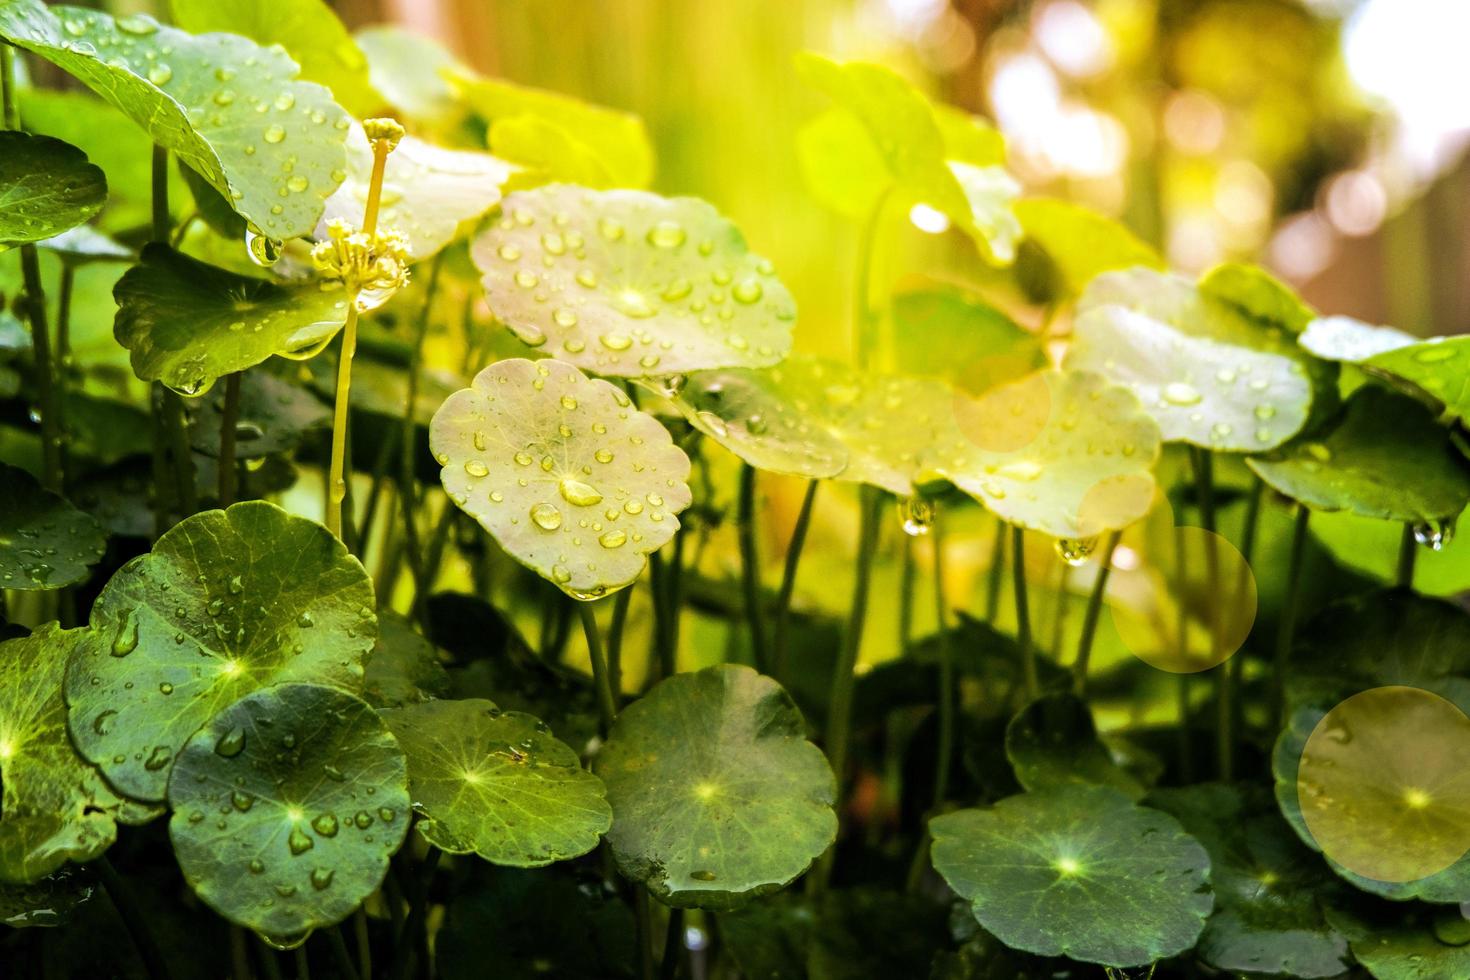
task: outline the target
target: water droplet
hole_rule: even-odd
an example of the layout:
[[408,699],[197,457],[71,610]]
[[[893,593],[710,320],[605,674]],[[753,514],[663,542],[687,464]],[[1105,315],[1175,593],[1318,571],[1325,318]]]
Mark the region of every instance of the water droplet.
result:
[[279,144],[286,138],[286,132],[282,126],[274,124],[264,130],[263,137],[266,143],[273,144]]
[[172,759],[172,749],[165,745],[159,745],[154,747],[152,751],[144,763],[144,768],[149,771],[158,771],[168,766]]
[[671,249],[681,246],[686,240],[686,234],[681,225],[672,221],[664,220],[656,223],[647,234],[648,243],[658,248]]
[[255,801],[254,797],[242,791],[236,791],[232,792],[231,803],[234,809],[244,813],[252,808]]
[[298,856],[310,850],[315,846],[312,838],[298,828],[293,828],[288,838],[288,846],[292,855]]
[[600,343],[609,350],[618,351],[626,350],[632,345],[632,339],[628,335],[619,333],[604,333],[599,338]]
[[481,478],[487,476],[489,472],[488,468],[485,463],[479,460],[469,460],[464,465],[465,472],[473,477]]
[[327,868],[315,868],[310,874],[310,880],[313,888],[320,891],[329,887],[333,879],[334,873],[333,869]]
[[1417,352],[1413,355],[1415,360],[1421,363],[1429,364],[1442,362],[1451,359],[1456,355],[1453,347],[1436,343]]
[[899,513],[903,530],[907,535],[915,537],[929,534],[935,515],[934,503],[926,498],[914,496],[901,499],[899,503]]
[[614,306],[622,313],[630,318],[645,319],[655,315],[656,309],[643,291],[630,287],[618,290],[613,296]]
[[689,878],[703,882],[711,882],[717,880],[717,876],[715,872],[708,870],[701,869],[689,871]]
[[745,279],[735,285],[732,291],[733,297],[740,303],[749,305],[757,302],[763,297],[763,288],[759,281],[752,279]]
[[562,514],[555,506],[545,503],[537,503],[530,508],[530,517],[536,525],[547,531],[554,531],[562,525]]
[[585,507],[596,505],[603,499],[602,494],[589,484],[572,478],[563,478],[559,484],[559,490],[562,497],[568,502],[576,506]]
[[1060,538],[1055,541],[1054,546],[1059,557],[1069,565],[1076,567],[1083,565],[1095,551],[1098,541],[1096,537],[1086,538]]
[[148,78],[150,82],[157,86],[161,86],[166,84],[173,78],[173,71],[169,65],[162,63],[156,63],[148,70]]
[[563,394],[560,399],[560,403],[563,409],[570,411],[576,410],[578,406],[577,400],[571,394]]
[[1437,522],[1426,522],[1414,525],[1412,531],[1417,543],[1436,552],[1441,551],[1453,538],[1453,526]]
[[330,838],[336,835],[338,831],[338,821],[336,817],[328,812],[314,818],[311,825],[313,829],[322,836]]
[[617,241],[623,238],[625,230],[622,224],[618,221],[611,218],[605,217],[598,220],[598,227],[599,233],[606,239],[610,241]]
[[245,746],[246,736],[243,728],[235,727],[228,731],[216,742],[215,751],[220,757],[231,758],[239,755]]
[[1201,395],[1193,386],[1183,382],[1170,382],[1164,388],[1162,394],[1164,400],[1170,404],[1182,407],[1186,407],[1198,404],[1201,400]]
[[627,537],[626,533],[620,529],[616,529],[605,533],[598,539],[601,546],[608,549],[615,549],[620,547],[626,543]]
[[125,657],[135,650],[139,641],[139,628],[135,612],[129,611],[111,646],[111,654],[115,657]]
[[247,226],[245,236],[245,244],[248,257],[254,264],[264,267],[268,267],[276,263],[280,258],[283,251],[283,246],[281,242],[263,235],[260,231],[252,226]]
[[599,449],[594,452],[594,459],[598,462],[604,464],[611,463],[614,457],[610,450],[604,449]]

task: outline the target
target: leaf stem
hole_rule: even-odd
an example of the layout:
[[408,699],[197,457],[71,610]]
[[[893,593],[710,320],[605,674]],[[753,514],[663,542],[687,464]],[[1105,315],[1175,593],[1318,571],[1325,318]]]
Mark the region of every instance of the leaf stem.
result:
[[609,684],[616,700],[620,700],[622,689],[622,648],[625,626],[632,595],[632,586],[619,590],[614,597],[607,641],[607,663]]
[[341,925],[337,924],[326,930],[327,936],[339,976],[339,980],[359,980],[359,975],[353,963],[341,930]]
[[1099,555],[1100,566],[1087,602],[1076,658],[1073,664],[1074,688],[1078,698],[1085,698],[1090,658],[1107,584],[1112,568],[1112,558],[1121,537],[1121,530],[1108,533]]
[[684,930],[685,910],[681,908],[670,908],[663,951],[659,969],[659,980],[674,980],[678,972],[682,953],[684,949]]
[[[1221,592],[1219,551],[1213,481],[1213,458],[1209,451],[1191,446],[1191,462],[1195,477],[1198,508],[1202,526],[1206,532],[1205,540],[1207,588],[1209,608],[1209,630],[1212,659],[1219,658],[1223,649],[1224,604]],[[1233,778],[1233,714],[1229,667],[1223,661],[1214,668],[1216,695],[1216,756],[1219,779],[1228,782]]]
[[1004,573],[1005,545],[1007,525],[1003,520],[997,517],[995,534],[992,543],[988,575],[985,619],[993,625],[998,616]]
[[773,649],[772,656],[772,674],[779,682],[784,677],[790,609],[799,563],[809,529],[815,498],[820,484],[818,480],[809,480],[786,552],[782,579],[776,605]]
[[101,882],[124,924],[137,951],[151,977],[155,980],[167,980],[171,975],[168,964],[151,932],[146,918],[140,909],[131,890],[112,864],[107,856],[103,853],[90,864],[98,873]]
[[1402,530],[1400,546],[1398,554],[1396,577],[1396,583],[1399,588],[1412,589],[1414,580],[1417,552],[1417,541],[1413,529],[1413,525],[1406,523]]
[[156,144],[152,146],[151,169],[151,241],[164,244],[168,244],[171,227],[169,204],[168,165],[169,156],[166,148]]
[[[417,877],[413,883],[415,894],[411,897],[412,905],[401,929],[398,934],[391,974],[394,980],[408,980],[419,937],[427,921],[429,887],[443,851],[430,845]],[[424,964],[426,974],[428,964]]]
[[1273,709],[1274,727],[1278,729],[1284,719],[1285,701],[1285,676],[1299,612],[1305,546],[1311,510],[1302,504],[1298,504],[1291,542],[1287,584],[1281,612],[1276,645],[1273,696]]
[[578,601],[577,606],[586,640],[598,702],[602,736],[606,738],[617,715],[617,700],[611,685],[611,677],[603,648],[592,602]]
[[[861,647],[871,582],[873,562],[878,538],[881,497],[877,488],[864,485],[860,488],[860,521],[854,581],[848,622],[832,677],[826,737],[826,752],[839,788],[844,784],[851,725],[851,710],[856,666]],[[820,896],[825,890],[830,877],[833,851],[829,849],[814,869],[808,888],[811,895]]]
[[20,123],[16,98],[14,77],[15,49],[8,43],[0,41],[0,125],[7,129],[20,130]]
[[645,980],[654,980],[655,975],[653,955],[652,920],[649,897],[646,888],[639,884],[633,883],[632,890],[639,963],[639,975]]
[[743,597],[754,665],[762,674],[771,670],[761,606],[759,561],[755,512],[756,484],[757,471],[748,463],[742,463],[740,474],[737,519],[739,547],[741,557]]
[[52,354],[44,291],[37,247],[28,243],[21,246],[21,261],[27,311],[31,327],[42,440],[43,477],[46,488],[54,492],[62,491],[62,474],[60,453],[61,439],[55,389],[55,366]]
[[198,511],[196,477],[182,396],[165,386],[161,393],[165,419],[165,428],[170,444],[169,451],[174,463],[174,474],[182,517],[189,517]]
[[237,488],[236,442],[240,405],[241,372],[233,372],[226,377],[224,399],[220,425],[219,452],[217,463],[218,473],[217,502],[221,508],[228,508],[235,500]]
[[853,337],[854,361],[861,370],[869,370],[876,339],[876,321],[870,303],[871,278],[878,235],[892,191],[890,186],[882,192],[874,203],[863,224],[858,242],[858,263],[854,282],[853,311],[854,332]]
[[902,536],[902,546],[899,583],[898,632],[900,655],[904,657],[910,656],[912,649],[913,616],[915,577],[915,540],[913,536],[906,533]]
[[[1242,559],[1231,596],[1232,607],[1236,615],[1240,615],[1240,602],[1252,575],[1251,563],[1254,555],[1265,483],[1259,476],[1253,476],[1242,524],[1240,552]],[[1245,657],[1238,653],[1228,659],[1232,726],[1234,731],[1242,731],[1244,715],[1241,695]]]
[[936,506],[931,526],[932,560],[939,658],[939,683],[937,715],[939,729],[934,794],[934,804],[937,808],[946,798],[955,742],[955,685],[952,646],[948,631],[947,612],[944,584],[945,573],[941,510]]
[[1031,633],[1025,566],[1024,530],[1018,526],[1012,526],[1013,576],[1013,587],[1017,628],[1016,639],[1022,653],[1025,688],[1029,700],[1038,696],[1040,690],[1037,660]]

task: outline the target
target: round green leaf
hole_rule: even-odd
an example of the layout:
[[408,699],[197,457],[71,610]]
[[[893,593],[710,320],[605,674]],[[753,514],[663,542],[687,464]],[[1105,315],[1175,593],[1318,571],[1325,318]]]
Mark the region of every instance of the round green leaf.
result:
[[429,702],[380,712],[407,756],[414,809],[422,815],[417,828],[430,843],[451,854],[475,853],[494,864],[534,868],[592,851],[613,820],[601,780],[582,768],[576,752],[552,736],[548,727],[530,714],[500,711],[491,701],[473,699]]
[[198,514],[175,525],[157,541],[151,553],[132,560],[107,583],[91,610],[92,637],[77,646],[67,673],[67,698],[73,735],[81,752],[101,767],[111,783],[130,796],[144,800],[162,800],[170,766],[186,739],[227,705],[263,686],[301,680],[358,690],[362,684],[362,660],[376,639],[373,587],[363,567],[326,528],[265,502],[253,501]]
[[1116,762],[1098,736],[1091,711],[1083,700],[1067,692],[1054,692],[1042,696],[1025,706],[1007,725],[1005,735],[1005,753],[1021,786],[1028,791],[1037,791],[1080,783],[1109,786],[1137,801],[1145,794],[1145,787]]
[[1127,797],[1110,788],[1078,785],[1010,797],[985,810],[962,810],[930,820],[933,865],[960,896],[970,901],[977,921],[1008,946],[1033,953],[1121,967],[1148,965],[1193,947],[1214,904],[1209,888],[1210,862],[1205,850],[1171,816],[1132,804]]
[[1275,490],[1316,510],[1346,510],[1364,516],[1433,527],[1452,524],[1470,499],[1470,466],[1451,441],[1450,435],[1420,402],[1376,386],[1364,385],[1347,401],[1334,427],[1316,439],[1291,442],[1270,456],[1249,458],[1246,463]]
[[510,555],[573,596],[589,599],[630,584],[642,572],[648,554],[668,542],[680,525],[676,515],[690,505],[689,460],[655,418],[634,408],[622,390],[560,361],[508,359],[481,370],[470,387],[452,394],[430,422],[430,447],[442,467],[441,480],[451,499],[489,531]]
[[1445,980],[1470,975],[1470,944],[1445,942],[1441,937],[1447,928],[1459,929],[1466,920],[1461,909],[1381,903],[1343,902],[1330,905],[1326,910],[1328,920],[1350,940],[1352,953],[1358,964],[1377,980]]
[[1330,316],[1316,319],[1308,324],[1297,339],[1300,346],[1317,357],[1327,360],[1348,363],[1360,363],[1382,353],[1418,343],[1420,339],[1391,327],[1373,326],[1346,316]]
[[1200,278],[1198,289],[1201,293],[1234,307],[1256,321],[1276,326],[1293,334],[1299,334],[1316,319],[1316,312],[1285,284],[1258,266],[1240,263],[1227,262],[1212,268]]
[[626,377],[679,374],[704,368],[775,365],[789,351],[796,306],[767,261],[749,252],[739,230],[705,202],[690,198],[666,198],[640,191],[595,191],[560,184],[509,195],[502,204],[502,218],[476,240],[473,250],[492,312],[530,346],[548,344],[557,357],[594,373]]
[[[426,260],[453,240],[462,222],[477,219],[500,201],[502,188],[516,168],[486,153],[441,148],[412,136],[404,136],[387,159],[383,176],[379,227],[401,233],[414,260]],[[333,219],[343,219],[354,228],[361,225],[375,158],[360,124],[353,123],[347,138],[347,178],[328,200],[316,233],[318,239],[326,237],[326,223]]]
[[444,71],[452,68],[462,74],[468,70],[438,43],[420,34],[393,24],[365,26],[354,34],[354,40],[367,59],[372,83],[388,102],[406,117],[437,127],[452,122],[459,113]]
[[1444,338],[1437,338],[1379,353],[1362,362],[1363,369],[1373,375],[1381,377],[1416,394],[1426,395],[1441,409],[1443,419],[1464,421],[1470,418],[1470,335]]
[[1159,790],[1150,795],[1148,803],[1176,817],[1210,854],[1212,883],[1217,904],[1196,950],[1205,963],[1225,972],[1315,978],[1340,976],[1350,965],[1346,939],[1325,921],[1317,898],[1332,887],[1331,877],[1321,863],[1299,842],[1270,805],[1269,795],[1255,787],[1204,784]]
[[[1009,523],[1066,539],[1089,538],[1133,523],[1147,512],[1155,496],[1152,469],[1160,451],[1160,429],[1130,391],[1093,372],[1048,370],[991,390],[959,413],[975,421],[934,449],[929,466]],[[1036,425],[1033,414],[1044,412],[1044,423]],[[1012,449],[1012,426],[1020,446]]]
[[448,695],[450,678],[433,643],[416,632],[401,614],[386,608],[378,612],[379,636],[365,663],[362,697],[377,708],[401,707]]
[[59,496],[45,489],[26,471],[0,463],[0,588],[29,591],[61,588],[81,581],[88,576],[90,566],[100,559],[106,547],[106,535],[97,521]]
[[823,753],[805,739],[802,716],[779,684],[744,666],[721,665],[667,678],[622,712],[594,766],[606,785],[614,823],[607,837],[625,875],[644,884],[663,902],[678,907],[729,908],[757,896],[778,890],[801,874],[835,839],[835,781]]
[[792,380],[801,378],[801,372],[788,370],[789,363],[769,369],[729,368],[692,374],[673,402],[693,426],[757,469],[814,479],[831,478],[847,467],[848,453],[843,443],[816,420],[808,417],[803,408],[811,394],[807,389],[790,385]]
[[404,839],[411,817],[405,757],[385,725],[368,705],[342,690],[305,683],[286,683],[255,690],[213,716],[182,748],[168,784],[171,841],[185,879],[204,902],[225,918],[281,942],[301,940],[313,930],[339,923],[382,883],[390,858]]
[[895,336],[901,339],[892,352],[894,368],[903,373],[944,378],[956,388],[973,396],[1047,366],[1048,362],[1039,337],[1016,324],[1009,316],[964,289],[944,283],[936,283],[898,293],[893,299],[891,310]]
[[1282,444],[1305,425],[1313,402],[1313,380],[1293,336],[1278,326],[1264,326],[1235,307],[1201,292],[1185,279],[1144,269],[1100,275],[1082,296],[1066,366],[1100,372],[1132,388],[1159,424],[1165,441],[1181,441],[1223,452],[1263,451]]
[[48,239],[83,223],[100,211],[106,199],[107,185],[102,170],[89,162],[81,150],[57,139],[4,130],[0,135],[0,248]]
[[1056,267],[1066,292],[1073,296],[1081,294],[1092,280],[1103,273],[1138,266],[1160,270],[1165,268],[1165,261],[1154,249],[1137,237],[1125,225],[1083,206],[1052,198],[1027,198],[1015,202],[1013,209],[1026,238],[1039,245]]
[[354,42],[341,21],[324,0],[171,0],[170,8],[177,25],[190,33],[225,32],[242,35],[268,47],[278,43],[301,67],[301,78],[326,86],[340,104],[356,114],[370,114],[381,107],[382,98],[370,83],[367,58]]
[[343,288],[325,289],[317,284],[284,285],[223,270],[184,255],[155,242],[144,247],[141,262],[124,274],[113,291],[119,307],[113,330],[119,343],[130,350],[134,374],[146,381],[158,380],[187,395],[198,395],[208,390],[219,377],[257,365],[275,354],[303,359],[320,351],[345,324],[349,299]]
[[192,35],[137,14],[116,19],[97,11],[61,6],[49,8],[39,0],[14,0],[0,9],[0,38],[43,57],[74,76],[145,129],[153,140],[202,176],[246,218],[272,239],[288,239],[312,232],[325,202],[344,175],[343,141],[349,121],[322,86],[297,80],[298,66],[278,47],[264,47],[235,34]]
[[102,853],[114,840],[121,801],[95,768],[77,754],[67,733],[62,681],[67,659],[84,631],[63,631],[53,623],[42,626],[29,636],[0,643],[0,781],[3,785],[3,798],[0,802],[0,882],[33,882],[56,870],[67,861],[85,862]]

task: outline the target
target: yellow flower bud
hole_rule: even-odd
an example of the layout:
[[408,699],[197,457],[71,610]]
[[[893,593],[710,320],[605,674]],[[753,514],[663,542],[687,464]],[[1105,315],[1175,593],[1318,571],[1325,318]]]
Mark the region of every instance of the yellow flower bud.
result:
[[384,152],[390,152],[394,149],[405,134],[403,126],[395,120],[390,118],[374,118],[363,121],[363,128],[368,140],[377,152],[381,147]]

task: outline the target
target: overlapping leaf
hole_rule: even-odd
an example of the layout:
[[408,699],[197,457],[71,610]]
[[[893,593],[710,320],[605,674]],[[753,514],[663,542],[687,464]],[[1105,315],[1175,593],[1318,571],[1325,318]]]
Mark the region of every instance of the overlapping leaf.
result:
[[26,471],[0,463],[0,588],[27,591],[61,588],[83,580],[89,573],[89,567],[100,559],[106,547],[106,535],[95,520],[57,495],[45,489]]
[[1064,292],[1072,296],[1080,295],[1092,280],[1103,273],[1139,266],[1160,270],[1166,268],[1162,257],[1121,223],[1080,205],[1053,198],[1026,198],[1015,202],[1014,210],[1026,238],[1040,246],[1055,268]]
[[83,223],[100,211],[106,199],[107,187],[103,171],[89,162],[82,151],[61,140],[19,132],[0,131],[0,248],[52,238]]
[[115,19],[103,12],[63,6],[49,8],[39,0],[13,0],[0,9],[0,38],[45,58],[74,76],[149,132],[151,138],[205,178],[243,216],[271,238],[286,239],[309,233],[316,225],[326,199],[345,175],[342,144],[349,121],[324,87],[297,79],[298,67],[281,49],[264,47],[235,34],[195,35],[162,25],[142,14]]
[[1144,796],[1144,786],[1116,762],[1098,736],[1091,712],[1084,701],[1068,692],[1054,692],[1042,696],[1024,707],[1008,724],[1005,733],[1005,752],[1019,782],[1027,791],[1038,791],[1077,783],[1109,786],[1136,800]]
[[501,711],[491,702],[481,699],[432,701],[380,712],[407,756],[414,808],[424,816],[417,827],[426,840],[448,853],[474,853],[493,863],[519,867],[536,867],[578,856],[592,850],[613,819],[601,780],[582,768],[576,752],[552,736],[549,727],[529,714]]
[[185,878],[204,902],[230,921],[254,929],[281,945],[303,941],[311,930],[340,922],[379,886],[412,821],[405,758],[386,726],[366,703],[343,691],[310,683],[283,683],[252,691],[217,713],[182,746],[168,785],[171,842]]
[[1446,421],[1464,421],[1470,418],[1470,336],[1458,336],[1446,338],[1436,338],[1376,354],[1360,363],[1365,370],[1434,403]]
[[1313,355],[1326,360],[1357,364],[1383,353],[1420,342],[1418,338],[1391,327],[1371,325],[1346,316],[1329,316],[1316,319],[1309,323],[1299,336],[1298,343]]
[[507,196],[500,220],[476,240],[473,251],[492,311],[528,345],[547,345],[557,357],[594,373],[626,377],[659,376],[720,367],[772,365],[789,352],[795,305],[769,262],[749,252],[739,230],[705,202],[689,198],[665,198],[637,191],[594,191],[559,184]]
[[560,361],[511,359],[495,363],[478,374],[471,387],[455,393],[441,405],[430,426],[431,449],[442,468],[441,479],[452,500],[484,526],[510,555],[572,595],[588,599],[628,585],[643,571],[647,554],[665,544],[680,526],[676,515],[690,504],[689,460],[654,417],[638,411],[620,389]]
[[140,263],[121,277],[114,291],[119,306],[114,328],[118,342],[130,350],[134,372],[143,380],[158,380],[190,396],[207,391],[219,377],[257,365],[274,355],[309,357],[322,349],[346,322],[349,298],[345,290],[312,283],[285,285],[233,273],[207,264],[156,243],[145,246]]
[[959,895],[972,903],[975,917],[986,930],[1014,949],[1119,967],[1146,966],[1195,946],[1214,902],[1209,889],[1210,861],[1204,849],[1167,814],[1133,805],[1125,795],[1106,787],[1076,785],[1006,798],[987,810],[962,810],[930,820],[934,866]]
[[377,636],[372,585],[364,569],[324,527],[265,502],[244,502],[223,511],[208,511],[178,523],[158,540],[151,553],[134,559],[110,580],[91,609],[92,638],[78,645],[67,673],[67,699],[73,735],[81,752],[101,767],[111,783],[130,796],[145,800],[162,800],[173,758],[195,731],[234,701],[267,685],[301,680],[355,690],[362,686],[362,660]]
[[620,867],[630,878],[643,882],[658,899],[677,907],[727,908],[781,888],[802,873],[831,843],[836,833],[835,780],[821,751],[805,740],[802,717],[780,685],[744,666],[722,665],[669,677],[623,711],[596,762],[596,771],[606,784],[614,822],[608,837]]

